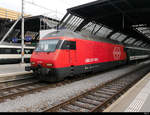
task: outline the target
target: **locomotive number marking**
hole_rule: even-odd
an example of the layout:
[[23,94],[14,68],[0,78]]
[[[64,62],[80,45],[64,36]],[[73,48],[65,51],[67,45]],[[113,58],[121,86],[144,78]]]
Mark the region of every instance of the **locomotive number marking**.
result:
[[99,58],[87,58],[86,60],[85,58],[85,63],[94,62],[99,61]]

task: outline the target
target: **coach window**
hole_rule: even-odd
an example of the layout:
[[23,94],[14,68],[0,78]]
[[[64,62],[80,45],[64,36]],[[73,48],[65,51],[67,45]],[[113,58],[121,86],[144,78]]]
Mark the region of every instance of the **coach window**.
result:
[[76,50],[76,42],[74,41],[64,41],[64,42],[61,49],[67,49]]
[[0,54],[4,54],[4,52],[1,48],[0,50]]
[[5,54],[12,54],[12,53],[11,49],[6,48],[5,51],[4,55]]
[[11,51],[13,55],[14,54],[19,54],[17,51],[19,50],[16,48],[14,48],[10,50],[13,50]]

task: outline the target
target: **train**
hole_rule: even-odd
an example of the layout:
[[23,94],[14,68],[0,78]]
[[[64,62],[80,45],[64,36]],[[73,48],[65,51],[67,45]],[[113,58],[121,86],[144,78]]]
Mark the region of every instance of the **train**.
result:
[[132,61],[149,58],[150,56],[150,51],[149,49],[126,46],[122,44],[112,40],[111,41],[109,40],[97,37],[93,38],[89,36],[67,30],[58,30],[48,34],[39,41],[39,43],[33,52],[31,56],[30,61],[31,65],[25,67],[26,72],[27,71],[33,71],[34,74],[41,80],[52,82],[62,81],[65,77],[78,75],[84,73],[103,71],[114,67],[128,63]]
[[[0,44],[0,64],[11,64],[20,63],[21,61],[21,45],[19,44],[14,44],[6,43],[2,43],[4,44]],[[34,46],[25,46],[24,49],[24,59],[26,63],[29,63],[30,62],[30,58],[32,53],[35,48]]]

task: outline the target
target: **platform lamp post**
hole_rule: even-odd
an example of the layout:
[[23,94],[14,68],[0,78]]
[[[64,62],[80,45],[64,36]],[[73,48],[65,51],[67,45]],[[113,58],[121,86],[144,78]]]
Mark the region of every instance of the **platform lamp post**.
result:
[[22,34],[21,32],[22,36],[21,34],[22,38],[21,36],[22,39],[21,42],[22,40],[21,44],[22,42],[22,46],[21,59],[21,63],[24,63],[24,0],[22,0],[22,15],[21,13],[22,17],[22,23],[21,30]]

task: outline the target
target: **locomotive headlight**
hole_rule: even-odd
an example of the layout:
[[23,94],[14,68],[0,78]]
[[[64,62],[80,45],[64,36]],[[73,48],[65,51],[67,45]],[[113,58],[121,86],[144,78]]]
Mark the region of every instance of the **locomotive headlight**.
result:
[[31,62],[31,65],[34,65],[35,63],[36,62]]
[[46,64],[46,66],[52,67],[54,65],[52,64]]

